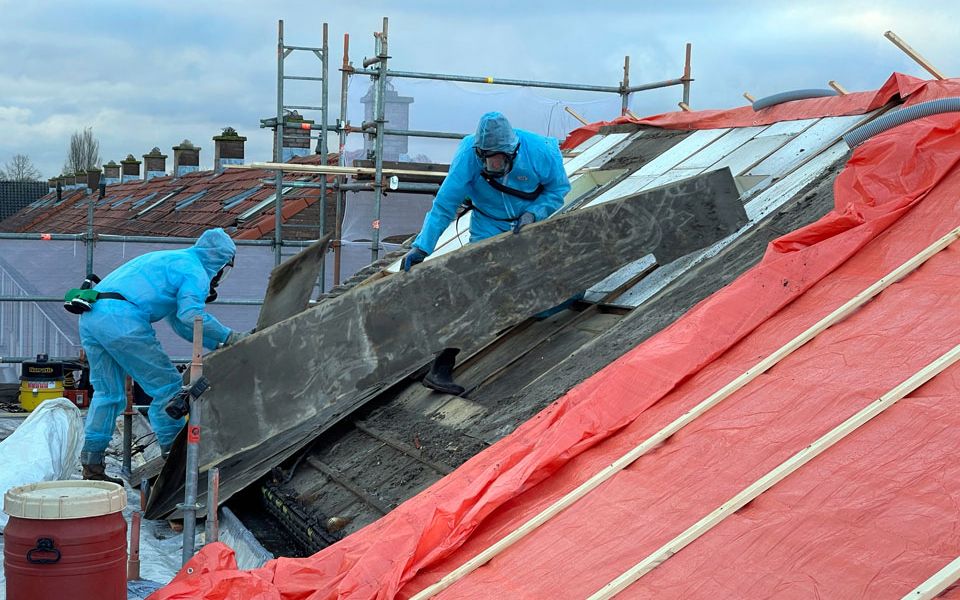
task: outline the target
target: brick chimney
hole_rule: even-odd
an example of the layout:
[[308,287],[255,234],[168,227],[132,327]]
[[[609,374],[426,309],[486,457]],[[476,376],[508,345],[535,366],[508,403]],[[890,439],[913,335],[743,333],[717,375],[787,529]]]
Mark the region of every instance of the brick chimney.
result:
[[[300,126],[300,124],[313,126],[314,121],[310,120],[305,120],[297,111],[293,111],[286,116],[287,125],[283,129],[283,151],[281,155],[281,162],[287,162],[292,158],[298,156],[305,156],[311,154],[310,145],[310,137],[311,129],[306,129]],[[274,157],[276,157],[276,136],[274,136]],[[291,121],[296,122],[291,125]]]
[[121,183],[140,179],[140,169],[141,161],[136,160],[132,154],[128,154],[126,158],[121,161]]
[[55,192],[57,185],[58,179],[57,177],[53,177],[48,179],[48,193],[52,193]]
[[161,177],[166,175],[165,166],[167,155],[162,154],[158,147],[154,147],[148,154],[143,155],[144,163],[144,181],[148,181],[155,177]]
[[226,165],[243,164],[244,160],[244,143],[248,138],[239,135],[232,127],[225,127],[220,135],[212,137],[215,144],[214,170],[217,172],[222,172]]
[[98,188],[101,176],[101,170],[98,168],[91,168],[86,170],[85,177],[85,187],[95,193]]
[[69,176],[68,185],[69,183],[69,189],[74,190],[82,188],[86,186],[86,176],[85,172],[81,173],[77,173],[75,172]]
[[120,177],[121,166],[112,160],[108,163],[103,165],[103,180],[106,185],[111,185],[120,183],[121,178]]
[[188,173],[198,171],[199,169],[199,155],[201,148],[194,146],[189,140],[184,139],[181,144],[172,148],[174,154],[173,173],[174,177],[180,177]]

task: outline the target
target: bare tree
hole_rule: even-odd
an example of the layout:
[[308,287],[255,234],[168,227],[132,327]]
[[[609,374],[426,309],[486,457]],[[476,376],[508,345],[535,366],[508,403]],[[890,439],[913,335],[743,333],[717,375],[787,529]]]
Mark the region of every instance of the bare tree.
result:
[[40,179],[41,175],[40,171],[35,167],[29,157],[23,154],[16,154],[6,163],[5,167],[0,167],[0,180],[15,181],[36,181]]
[[92,128],[88,127],[80,131],[75,131],[71,136],[68,154],[64,167],[65,173],[77,173],[84,172],[88,169],[100,167],[101,158],[99,152],[99,142],[93,135]]

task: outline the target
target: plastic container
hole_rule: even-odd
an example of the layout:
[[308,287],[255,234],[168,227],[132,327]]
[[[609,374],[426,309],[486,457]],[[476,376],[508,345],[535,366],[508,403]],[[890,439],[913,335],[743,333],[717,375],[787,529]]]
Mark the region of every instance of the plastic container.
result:
[[22,363],[21,370],[20,405],[27,411],[34,411],[40,403],[46,400],[64,397],[65,387],[65,378],[68,373],[63,362],[51,362],[46,354],[39,354],[36,360]]
[[39,405],[43,401],[56,398],[64,397],[65,390],[62,381],[52,381],[22,380],[21,384],[19,397],[21,406],[24,410],[31,411],[35,410]]
[[61,598],[75,600],[126,600],[126,524],[121,512],[126,505],[126,494],[121,486],[108,482],[78,480],[45,482],[12,488],[4,494],[4,511],[11,517],[4,533],[4,564],[7,600],[32,600]]

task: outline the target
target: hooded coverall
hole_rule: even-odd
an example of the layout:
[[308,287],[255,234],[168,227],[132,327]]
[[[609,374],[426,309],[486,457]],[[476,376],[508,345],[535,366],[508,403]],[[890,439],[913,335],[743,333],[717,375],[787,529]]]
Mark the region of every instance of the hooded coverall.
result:
[[[512,128],[502,113],[492,112],[481,116],[476,134],[467,136],[462,140],[452,161],[447,175],[436,196],[431,209],[425,217],[423,227],[412,245],[428,254],[433,252],[440,236],[456,216],[456,211],[466,198],[470,199],[475,209],[471,213],[470,242],[476,242],[510,230],[523,212],[530,212],[538,222],[548,217],[562,206],[564,197],[571,188],[565,173],[558,143],[555,139]],[[481,162],[475,152],[475,148],[491,151],[513,152],[519,142],[519,151],[513,162],[512,169],[498,181],[509,188],[532,193],[542,183],[544,189],[535,200],[526,200],[495,189],[481,175]]]
[[90,378],[94,391],[86,421],[83,453],[102,453],[108,447],[116,418],[126,405],[125,374],[130,375],[153,399],[148,412],[149,420],[162,449],[168,449],[184,424],[184,419],[174,420],[165,413],[164,406],[182,386],[182,377],[160,345],[152,324],[165,318],[179,336],[192,342],[194,316],[203,315],[204,347],[211,349],[226,341],[232,332],[204,310],[211,280],[235,255],[236,247],[232,239],[219,227],[203,233],[192,248],[151,252],[124,263],[95,286],[96,291],[120,293],[126,300],[102,299],[93,304],[92,310],[81,315],[79,320],[80,340],[90,363]]
[[[566,175],[557,140],[514,128],[500,112],[491,112],[483,115],[479,121],[476,134],[467,136],[462,140],[453,159],[448,173],[436,196],[431,209],[425,217],[421,231],[412,244],[413,250],[404,258],[403,269],[407,270],[433,252],[440,236],[454,218],[459,207],[468,199],[473,207],[470,225],[470,243],[476,242],[510,230],[518,231],[526,223],[545,219],[561,207],[565,196],[571,187]],[[422,381],[426,387],[449,394],[462,395],[465,389],[453,381],[452,374],[459,348],[446,348],[438,354]],[[506,173],[498,177],[484,171],[484,162],[478,153],[501,153],[513,159]],[[533,196],[530,200],[497,188],[483,176],[492,177],[501,186]]]

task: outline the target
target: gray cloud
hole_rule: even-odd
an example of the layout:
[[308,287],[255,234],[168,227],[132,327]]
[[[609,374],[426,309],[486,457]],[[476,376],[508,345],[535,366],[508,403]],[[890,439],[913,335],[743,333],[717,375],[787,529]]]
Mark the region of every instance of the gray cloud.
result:
[[[203,147],[202,163],[212,164],[212,136],[230,124],[248,136],[248,158],[267,158],[271,144],[268,132],[258,129],[258,119],[275,112],[276,20],[285,19],[287,43],[319,46],[321,22],[330,22],[331,98],[336,109],[343,32],[350,32],[353,63],[373,54],[373,33],[389,15],[392,65],[396,69],[617,85],[624,55],[631,55],[631,82],[655,81],[680,76],[684,42],[694,43],[692,104],[697,108],[725,108],[744,104],[742,91],[761,96],[789,89],[824,86],[833,78],[852,90],[875,89],[894,71],[926,75],[881,35],[893,28],[946,73],[960,72],[952,46],[959,9],[941,2],[820,2],[786,3],[732,2],[640,3],[565,1],[458,3],[429,0],[400,3],[286,2],[281,6],[260,2],[102,2],[70,5],[46,0],[23,2],[0,0],[4,21],[0,47],[0,163],[16,153],[28,153],[47,176],[59,173],[71,131],[93,125],[106,160],[141,154],[157,145],[166,150],[186,137]],[[397,81],[399,91],[417,96],[411,117],[415,128],[467,131],[484,109],[505,107],[519,124],[561,135],[576,123],[560,111],[565,103],[593,118],[612,118],[616,102],[565,92],[507,90],[488,95],[499,88]],[[635,111],[647,114],[676,110],[679,88],[636,95],[631,104]],[[318,88],[303,84],[288,89],[292,102],[313,104],[319,97]],[[314,74],[319,62],[309,56],[288,59],[288,73]],[[359,120],[357,101],[367,83],[356,77],[351,85],[351,121]],[[421,144],[441,155],[443,143]]]

